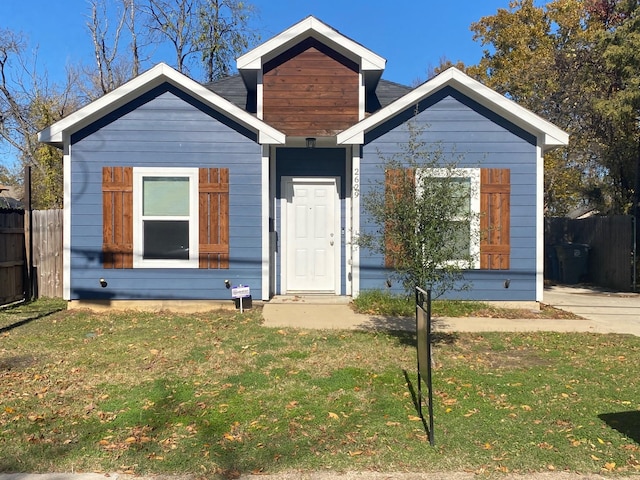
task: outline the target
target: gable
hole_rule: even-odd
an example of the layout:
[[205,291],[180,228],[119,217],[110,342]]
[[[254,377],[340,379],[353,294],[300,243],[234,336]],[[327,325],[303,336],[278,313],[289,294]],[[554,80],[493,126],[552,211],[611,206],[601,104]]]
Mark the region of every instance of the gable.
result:
[[239,107],[165,64],[161,63],[116,89],[48,127],[38,133],[38,141],[62,148],[68,137],[94,123],[108,120],[104,120],[119,109],[137,101],[155,88],[164,84],[170,85],[189,97],[235,123],[255,133],[260,144],[283,144],[285,140],[285,135]]
[[477,142],[486,143],[496,136],[500,136],[500,142],[505,142],[510,133],[514,135],[531,146],[535,146],[537,141],[535,136],[509,121],[455,89],[451,87],[446,87],[397,113],[378,126],[365,133],[364,138],[364,144],[368,144],[396,129],[406,130],[406,123],[414,120],[421,124],[431,141],[446,144],[466,144],[470,142]]
[[444,89],[453,89],[495,115],[496,119],[500,118],[506,121],[532,136],[536,139],[535,145],[540,147],[543,152],[557,147],[567,145],[569,140],[568,134],[556,126],[530,111],[468,76],[453,66],[377,112],[337,135],[337,144],[363,144],[365,136],[385,123],[394,121],[394,117],[404,115],[406,120],[407,113],[414,111],[415,107]]
[[356,123],[359,119],[359,98],[360,94],[358,65],[313,38],[309,38],[265,64],[263,76],[263,120],[277,129],[291,136],[332,136]]
[[167,82],[148,91],[119,108],[100,118],[71,136],[72,144],[103,130],[102,135],[108,135],[107,131],[113,131],[113,141],[126,141],[134,135],[139,139],[148,136],[149,140],[174,137],[175,133],[180,130],[191,131],[193,135],[198,135],[190,125],[193,121],[198,123],[198,130],[202,130],[203,120],[213,119],[209,128],[215,128],[214,124],[221,124],[236,132],[240,135],[254,142],[259,141],[256,133],[198,100]]

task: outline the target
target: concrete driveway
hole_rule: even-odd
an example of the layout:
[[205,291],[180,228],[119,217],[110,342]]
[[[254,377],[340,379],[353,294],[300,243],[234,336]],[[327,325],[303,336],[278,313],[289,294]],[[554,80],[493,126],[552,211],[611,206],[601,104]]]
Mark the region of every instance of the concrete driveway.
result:
[[624,333],[640,336],[640,294],[615,292],[581,286],[552,286],[545,289],[543,295],[543,303],[571,312],[588,320],[590,325],[589,331],[600,333]]

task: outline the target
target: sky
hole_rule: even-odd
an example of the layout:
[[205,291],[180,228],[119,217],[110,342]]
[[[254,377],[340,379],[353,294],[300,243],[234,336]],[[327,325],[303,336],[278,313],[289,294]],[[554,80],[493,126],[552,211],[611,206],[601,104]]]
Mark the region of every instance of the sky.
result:
[[[249,0],[256,8],[257,13],[252,25],[260,37],[261,41],[265,41],[310,15],[315,17],[387,60],[384,79],[411,86],[426,80],[429,69],[437,66],[443,57],[455,62],[461,61],[468,65],[476,64],[481,59],[483,47],[473,39],[470,25],[485,16],[495,14],[499,8],[507,8],[510,0]],[[0,28],[23,33],[31,51],[37,53],[37,71],[41,74],[46,72],[49,82],[64,84],[66,65],[93,65],[91,38],[87,28],[90,11],[88,0],[0,0]],[[171,64],[172,57],[156,55],[154,62],[164,61]],[[0,164],[9,161],[6,152],[0,147]]]
[[[510,0],[384,0],[247,0],[257,8],[258,15],[253,24],[264,42],[309,15],[314,16],[387,60],[384,78],[410,86],[417,80],[425,80],[428,69],[439,64],[442,56],[454,61],[462,60],[465,64],[475,64],[481,59],[482,46],[473,40],[470,25],[484,16],[492,15],[500,8],[507,8]],[[88,0],[0,0],[0,28],[24,32],[31,48],[38,47],[38,66],[54,80],[63,78],[66,64],[92,63],[92,44],[86,25],[90,11]]]

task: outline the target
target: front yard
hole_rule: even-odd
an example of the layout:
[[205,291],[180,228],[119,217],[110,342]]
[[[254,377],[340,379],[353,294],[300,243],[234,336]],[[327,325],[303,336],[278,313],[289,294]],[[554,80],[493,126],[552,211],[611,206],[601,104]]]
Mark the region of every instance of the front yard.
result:
[[413,401],[417,389],[415,337],[411,334],[273,329],[262,327],[259,308],[244,313],[219,312],[197,315],[126,313],[94,314],[82,311],[55,311],[60,303],[43,301],[0,312],[0,472],[93,471],[141,474],[168,473],[231,477],[240,473],[303,470],[449,471],[500,472],[554,471],[640,473],[640,338],[634,336],[554,333],[507,334],[439,334],[434,349],[435,448],[430,446]]

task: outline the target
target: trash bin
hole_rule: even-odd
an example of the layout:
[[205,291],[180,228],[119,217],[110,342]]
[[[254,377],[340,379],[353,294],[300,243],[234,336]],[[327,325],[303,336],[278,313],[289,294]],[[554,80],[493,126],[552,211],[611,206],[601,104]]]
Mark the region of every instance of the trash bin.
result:
[[567,284],[576,284],[587,279],[589,274],[588,261],[590,246],[585,244],[573,243],[566,243],[554,246],[558,260],[559,274],[559,282]]
[[545,256],[544,279],[555,282],[560,281],[559,272],[559,264],[558,257],[555,246],[545,245]]

